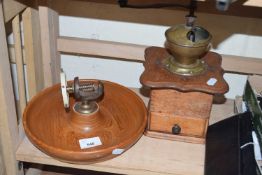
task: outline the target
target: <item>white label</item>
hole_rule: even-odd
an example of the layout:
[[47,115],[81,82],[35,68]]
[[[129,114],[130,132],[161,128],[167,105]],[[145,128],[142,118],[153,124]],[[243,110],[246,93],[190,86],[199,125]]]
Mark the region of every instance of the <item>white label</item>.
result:
[[210,86],[214,86],[216,84],[217,80],[216,78],[210,78],[207,82],[208,85]]
[[102,143],[99,137],[94,137],[92,138],[80,139],[79,141],[80,147],[81,149],[85,149],[90,148],[97,146],[102,145]]
[[247,110],[247,108],[245,102],[242,101],[242,112],[246,112]]
[[262,160],[260,145],[259,145],[257,136],[255,132],[253,130],[252,132],[252,136],[254,144],[254,149],[255,159],[258,160]]
[[117,155],[122,154],[124,151],[124,149],[114,149],[112,152],[112,154]]

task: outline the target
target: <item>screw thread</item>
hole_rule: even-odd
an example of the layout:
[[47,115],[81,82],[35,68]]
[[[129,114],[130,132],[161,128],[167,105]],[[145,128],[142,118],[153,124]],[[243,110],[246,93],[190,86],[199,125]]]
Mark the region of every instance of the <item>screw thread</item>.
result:
[[81,84],[79,87],[80,90],[93,90],[95,87],[96,86],[92,83],[88,83],[84,84]]
[[[81,83],[79,86],[79,90],[84,90],[89,91],[94,90],[94,89],[96,85],[93,83]],[[69,93],[73,93],[74,91],[74,90],[73,86],[67,86],[67,90]]]

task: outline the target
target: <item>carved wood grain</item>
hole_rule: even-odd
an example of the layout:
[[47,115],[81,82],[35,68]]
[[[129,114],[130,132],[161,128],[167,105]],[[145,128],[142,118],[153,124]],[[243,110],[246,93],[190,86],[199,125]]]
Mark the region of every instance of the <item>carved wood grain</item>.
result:
[[[145,50],[145,60],[146,60],[144,64],[145,70],[142,74],[140,78],[140,82],[144,85],[151,88],[170,88],[185,92],[196,91],[213,94],[223,94],[227,92],[229,88],[226,82],[223,77],[224,71],[221,67],[222,60],[221,56],[213,52],[208,52],[202,59],[207,65],[207,70],[203,73],[199,75],[193,76],[184,76],[173,73],[166,69],[163,61],[171,56],[166,49],[158,47],[150,47]],[[216,80],[216,84],[210,85],[207,83],[211,78]]]
[[[150,96],[151,98],[149,105],[149,114],[148,125],[146,135],[153,137],[174,140],[183,141],[191,143],[204,143],[208,124],[210,116],[212,105],[213,96],[209,94],[198,92],[186,92],[188,93],[181,92],[171,89],[153,89]],[[172,132],[172,127],[177,124],[181,129],[181,133],[174,135]]]
[[[75,101],[71,96],[70,101],[71,110],[67,113],[63,106],[62,97],[60,90],[60,83],[44,90],[34,97],[25,110],[23,120],[24,128],[27,135],[32,142],[41,150],[51,156],[63,161],[77,163],[92,163],[112,158],[118,155],[111,153],[115,149],[122,149],[127,150],[141,137],[146,125],[147,113],[144,103],[134,92],[124,87],[111,82],[103,81],[104,87],[104,95],[101,101],[98,102],[99,108],[98,112],[89,116],[85,116],[75,112],[72,108]],[[81,149],[79,143],[79,139],[91,138],[98,137],[101,139],[102,145],[86,149]]]

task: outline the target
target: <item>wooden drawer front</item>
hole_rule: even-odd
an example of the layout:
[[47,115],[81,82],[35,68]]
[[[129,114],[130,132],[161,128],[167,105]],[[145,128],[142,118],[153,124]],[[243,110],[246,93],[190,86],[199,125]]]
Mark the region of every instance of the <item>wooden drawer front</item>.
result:
[[207,129],[208,121],[207,119],[187,117],[176,116],[169,114],[150,112],[149,130],[156,131],[158,131],[168,133],[172,133],[172,129],[175,124],[179,125],[181,129],[181,131],[179,135],[183,135],[201,137],[205,137],[206,129]]

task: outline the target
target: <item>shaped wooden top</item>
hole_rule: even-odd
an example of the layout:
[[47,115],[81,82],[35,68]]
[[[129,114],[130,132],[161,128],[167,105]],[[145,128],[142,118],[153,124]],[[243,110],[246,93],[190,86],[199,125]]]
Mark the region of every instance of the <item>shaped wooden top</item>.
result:
[[208,52],[201,60],[205,61],[207,65],[207,70],[203,73],[199,75],[191,76],[185,76],[173,73],[167,70],[162,62],[167,58],[171,56],[170,55],[165,48],[155,47],[150,47],[145,50],[145,62],[144,64],[145,70],[140,78],[140,82],[145,86],[152,88],[172,88],[178,90],[187,92],[192,91],[196,91],[208,93],[213,94],[223,94],[227,92],[229,88],[226,82],[223,77],[224,71],[221,67],[222,60],[221,56],[216,53],[212,52]]

